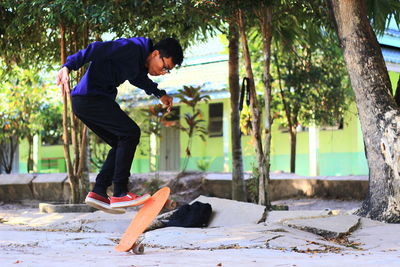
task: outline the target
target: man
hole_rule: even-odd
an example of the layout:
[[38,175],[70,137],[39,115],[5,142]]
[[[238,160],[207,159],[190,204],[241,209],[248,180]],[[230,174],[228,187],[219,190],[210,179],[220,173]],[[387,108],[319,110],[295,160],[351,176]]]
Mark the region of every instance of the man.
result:
[[[115,101],[118,86],[127,80],[132,84],[144,90],[149,95],[153,95],[159,98],[169,112],[172,106],[172,97],[168,96],[164,90],[159,90],[156,83],[149,79],[148,74],[155,76],[167,74],[177,65],[181,64],[183,60],[182,48],[178,41],[172,38],[166,38],[153,46],[152,40],[147,38],[139,37],[106,42],[94,42],[86,48],[68,57],[67,61],[59,72],[57,78],[57,85],[60,85],[63,94],[70,93],[68,81],[70,71],[77,70],[87,63],[91,62],[85,74],[71,93],[72,105],[73,112],[78,118],[111,147],[107,157],[97,177],[93,190],[87,195],[85,202],[89,205],[110,213],[125,213],[124,207],[141,205],[151,196],[147,194],[138,196],[128,191],[128,181],[130,174],[130,170],[136,148],[140,138],[140,128],[119,106]],[[109,198],[106,191],[113,184],[113,196]]]

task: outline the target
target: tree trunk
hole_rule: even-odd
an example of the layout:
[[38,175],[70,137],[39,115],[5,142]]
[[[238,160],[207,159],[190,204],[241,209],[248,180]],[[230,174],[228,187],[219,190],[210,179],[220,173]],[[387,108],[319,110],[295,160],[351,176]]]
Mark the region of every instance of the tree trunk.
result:
[[[87,194],[90,190],[90,182],[89,178],[90,168],[90,146],[89,137],[90,139],[89,132],[87,126],[77,119],[79,122],[82,134],[81,133],[80,159],[78,166],[78,174],[80,185],[80,201],[83,202]],[[89,24],[86,20],[83,27],[83,33],[82,38],[83,48],[88,47],[89,33]],[[87,69],[83,67],[80,70],[79,75],[77,81],[81,79]],[[87,1],[84,1],[85,6],[87,6]]]
[[397,86],[395,93],[395,100],[398,106],[400,107],[400,74],[398,79]]
[[4,153],[5,153],[4,149],[5,149],[3,145],[3,142],[0,141],[0,174],[2,174],[5,163],[4,162]]
[[264,55],[263,78],[264,91],[265,109],[265,137],[264,146],[265,168],[266,168],[265,173],[266,177],[265,182],[265,202],[267,207],[271,206],[269,194],[270,168],[270,160],[272,131],[271,102],[271,75],[270,71],[271,57],[272,26],[272,7],[262,4],[261,9],[260,18],[262,39]]
[[243,172],[243,164],[241,140],[239,105],[239,94],[240,90],[239,81],[239,34],[236,26],[233,22],[229,22],[229,85],[230,93],[231,115],[231,134],[232,156],[232,200],[245,201],[247,200],[246,194],[246,190]]
[[33,137],[29,135],[27,136],[28,144],[28,151],[27,168],[27,173],[30,173],[33,169],[33,163],[34,165],[33,158]]
[[291,150],[290,157],[290,172],[293,173],[295,172],[296,146],[296,133],[293,133],[293,129],[296,130],[296,126],[293,125],[297,125],[292,122],[292,110],[289,104],[286,100],[285,92],[284,92],[281,80],[281,76],[279,64],[277,54],[275,56],[275,62],[277,70],[279,84],[280,94],[288,124],[287,128],[289,133],[290,145],[291,143],[290,150]]
[[10,174],[12,170],[14,157],[18,142],[17,138],[10,136],[8,137],[9,141],[10,142],[4,141],[0,142],[0,175],[2,172],[2,168],[8,174]]
[[293,126],[289,128],[290,140],[290,171],[291,173],[295,173],[296,167],[296,154],[297,136],[297,131],[295,126]]
[[247,40],[245,28],[245,20],[243,12],[240,9],[238,12],[238,20],[239,30],[241,38],[243,51],[243,55],[245,63],[246,74],[249,79],[250,99],[251,112],[252,118],[252,134],[254,138],[254,142],[257,162],[259,173],[259,184],[258,193],[259,197],[258,200],[258,204],[263,205],[267,205],[266,198],[265,184],[266,180],[266,169],[265,158],[263,152],[262,142],[261,127],[261,115],[260,109],[257,102],[257,94],[255,88],[254,77],[252,69],[251,60]]
[[[72,145],[74,153],[74,161],[73,163],[74,173],[77,174],[79,181],[80,174],[78,171],[80,160],[80,154],[81,156],[78,137],[79,129],[81,125],[80,121],[76,117],[73,112],[71,107],[70,111],[71,129],[71,133]],[[72,33],[71,35],[73,36],[70,49],[72,51],[78,51],[78,28],[75,24],[73,27]],[[78,82],[81,77],[81,69],[76,72],[76,83]],[[69,94],[68,96],[68,101],[71,106],[72,106],[71,96]],[[82,140],[82,136],[81,134],[81,138]]]
[[90,155],[88,149],[89,151],[89,144],[88,139],[89,141],[88,131],[86,126],[82,126],[81,140],[80,153],[78,166],[77,175],[79,182],[79,194],[80,198],[79,202],[84,202],[84,200],[87,194],[90,190],[89,170],[89,166],[90,166],[88,158]]
[[355,95],[363,135],[368,156],[367,160],[369,168],[369,194],[357,214],[381,221],[392,222],[400,222],[400,142],[399,138],[400,132],[400,112],[391,93],[391,86],[388,74],[379,44],[368,20],[364,1],[360,0],[333,0],[328,3],[336,24],[336,28]]
[[[63,96],[63,139],[64,153],[66,164],[69,181],[70,186],[71,190],[71,203],[78,203],[79,199],[79,183],[77,178],[75,175],[71,160],[69,148],[69,144],[68,121],[68,107],[67,96],[65,93]],[[66,55],[65,50],[66,50],[65,35],[65,30],[64,25],[60,22],[60,44],[61,64],[65,64],[66,59]]]

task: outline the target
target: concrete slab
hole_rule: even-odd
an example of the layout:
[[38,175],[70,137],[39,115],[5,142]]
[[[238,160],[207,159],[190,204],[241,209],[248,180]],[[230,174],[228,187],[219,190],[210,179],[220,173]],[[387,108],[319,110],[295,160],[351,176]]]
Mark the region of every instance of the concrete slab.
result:
[[306,232],[280,225],[271,225],[267,226],[260,224],[241,224],[243,225],[205,228],[187,228],[169,227],[155,230],[146,233],[144,243],[149,246],[158,248],[195,249],[221,249],[236,248],[234,249],[265,248],[289,251],[316,251],[320,252],[331,251],[341,251],[347,249],[346,247],[327,241],[311,233]]
[[380,222],[365,218],[361,218],[361,223],[359,228],[355,231],[352,234],[349,238],[349,241],[359,243],[362,248],[366,250],[371,250],[385,252],[393,252],[398,254],[400,263],[400,241],[399,237],[400,229],[400,224],[389,224]]
[[93,212],[98,210],[85,204],[58,204],[44,203],[40,203],[39,206],[39,211],[45,213],[74,213],[81,212],[79,213],[86,212]]
[[319,218],[328,216],[332,212],[328,210],[297,210],[295,211],[270,211],[267,218],[266,223],[267,224],[285,224],[285,222],[290,221],[296,219],[306,219]]
[[38,174],[32,182],[33,192],[34,198],[38,200],[49,201],[61,201],[63,194],[63,189],[64,183],[67,178],[66,173],[52,173],[50,174]]
[[316,234],[320,235],[326,238],[339,238],[343,236],[347,235],[354,231],[359,225],[360,221],[360,217],[353,215],[340,215],[336,216],[332,216],[323,218],[301,219],[289,220],[285,223],[290,227],[310,232]]
[[310,198],[302,198],[300,199],[297,198],[293,199],[288,199],[276,201],[271,202],[274,205],[284,205],[289,207],[289,211],[302,210],[334,210],[349,211],[353,211],[352,214],[356,210],[361,207],[363,201],[355,200],[350,200],[332,199]]
[[224,226],[228,226],[244,224],[256,224],[262,216],[264,211],[265,207],[261,205],[257,205],[252,203],[242,202],[220,198],[201,196],[191,202],[199,201],[203,203],[209,203],[212,207],[213,212],[210,221],[209,227]]
[[36,209],[21,213],[17,212],[10,213],[0,213],[0,217],[2,221],[2,225],[9,226],[16,226],[22,230],[47,231],[82,232],[80,231],[89,232],[100,232],[117,233],[117,237],[124,233],[134,215],[136,214],[136,211],[129,208],[127,213],[117,215],[105,213],[101,211],[97,211],[92,213],[41,213]]
[[36,176],[32,174],[2,174],[0,177],[0,201],[8,202],[17,201],[24,199],[33,199],[32,185],[32,181]]
[[21,184],[26,185],[24,184],[29,184],[34,179],[36,175],[32,174],[0,174],[0,185],[4,185]]
[[337,176],[304,176],[298,175],[294,173],[280,172],[271,172],[270,174],[270,178],[275,180],[280,179],[309,179],[330,180],[361,180],[368,181],[368,176],[364,175],[357,175]]
[[170,227],[155,230],[145,233],[145,243],[152,246],[162,247],[164,248],[173,247],[181,249],[217,249],[233,247],[251,248],[264,247],[264,241],[275,234],[263,234],[265,227],[261,225],[240,225],[240,226],[201,228],[192,228]]
[[[210,180],[227,180],[231,181],[232,179],[232,173],[217,173],[207,172],[204,177],[205,179]],[[246,180],[251,179],[251,173],[244,172],[244,179]]]
[[64,183],[67,178],[67,174],[65,173],[49,173],[47,174],[37,174],[35,178],[32,182],[35,183],[39,184],[40,183]]

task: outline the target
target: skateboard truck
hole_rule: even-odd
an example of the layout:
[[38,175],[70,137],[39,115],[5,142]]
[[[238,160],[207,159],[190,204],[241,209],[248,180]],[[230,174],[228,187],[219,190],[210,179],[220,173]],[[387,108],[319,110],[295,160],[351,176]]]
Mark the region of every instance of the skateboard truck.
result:
[[137,255],[144,254],[144,244],[141,242],[143,242],[145,237],[143,233],[142,235],[138,236],[140,237],[138,238],[133,246],[132,251],[135,254],[139,254]]

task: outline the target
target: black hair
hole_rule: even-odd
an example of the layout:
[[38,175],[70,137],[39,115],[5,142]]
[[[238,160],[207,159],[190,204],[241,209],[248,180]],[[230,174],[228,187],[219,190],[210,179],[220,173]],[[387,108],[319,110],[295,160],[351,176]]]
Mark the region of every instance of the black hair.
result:
[[165,38],[154,45],[153,50],[157,50],[160,52],[160,56],[163,57],[167,58],[172,57],[172,61],[175,65],[179,65],[180,66],[183,60],[183,51],[179,41],[173,38]]

